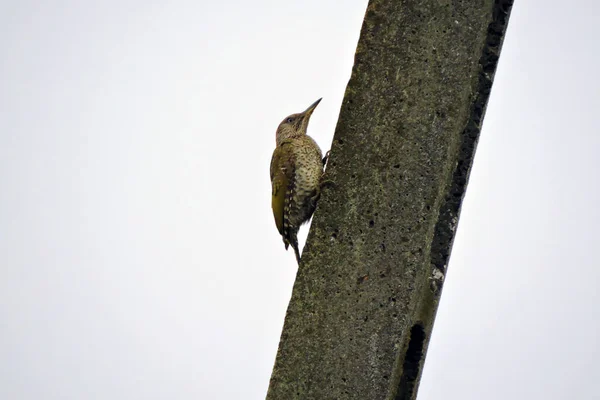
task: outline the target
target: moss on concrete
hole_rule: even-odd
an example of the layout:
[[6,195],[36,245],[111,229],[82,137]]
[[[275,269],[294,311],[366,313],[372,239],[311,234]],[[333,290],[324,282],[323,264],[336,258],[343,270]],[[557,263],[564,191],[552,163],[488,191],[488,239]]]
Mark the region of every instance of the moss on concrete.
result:
[[317,399],[416,399],[418,383],[441,291],[463,197],[512,2],[500,0],[462,1],[371,0],[368,6],[356,54],[352,76],[347,88],[333,142],[331,156],[326,175],[336,185],[324,190],[315,215],[295,283],[267,396],[268,400]]

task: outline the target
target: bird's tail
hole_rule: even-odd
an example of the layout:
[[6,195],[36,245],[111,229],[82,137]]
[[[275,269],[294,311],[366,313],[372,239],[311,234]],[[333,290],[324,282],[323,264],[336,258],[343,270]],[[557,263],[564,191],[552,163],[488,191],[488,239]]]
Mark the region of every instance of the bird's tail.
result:
[[296,233],[292,232],[290,233],[288,238],[284,238],[285,248],[287,251],[290,244],[294,250],[295,255],[298,265],[300,264],[300,255],[297,237]]
[[300,254],[297,241],[295,241],[292,245],[298,265],[300,264]]

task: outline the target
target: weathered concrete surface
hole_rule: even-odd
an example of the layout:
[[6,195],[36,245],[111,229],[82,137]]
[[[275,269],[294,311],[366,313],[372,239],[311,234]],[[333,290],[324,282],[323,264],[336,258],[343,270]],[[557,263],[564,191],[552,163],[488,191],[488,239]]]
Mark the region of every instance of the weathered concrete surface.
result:
[[368,7],[358,46],[352,75],[345,94],[326,175],[336,185],[324,192],[317,209],[295,283],[267,396],[268,400],[313,399],[319,400],[338,399],[414,399],[435,315],[460,209],[512,2],[500,0],[371,0]]

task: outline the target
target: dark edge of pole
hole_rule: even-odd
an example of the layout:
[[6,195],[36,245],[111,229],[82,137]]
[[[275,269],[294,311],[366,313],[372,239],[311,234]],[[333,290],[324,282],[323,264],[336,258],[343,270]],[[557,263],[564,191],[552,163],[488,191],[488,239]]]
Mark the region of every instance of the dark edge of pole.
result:
[[462,140],[459,150],[459,159],[453,174],[447,196],[441,206],[431,248],[431,261],[432,269],[430,279],[431,298],[420,306],[421,311],[411,329],[410,339],[404,346],[403,357],[396,362],[395,385],[396,390],[388,396],[394,400],[413,400],[417,398],[418,388],[429,343],[427,332],[431,333],[441,294],[461,209],[462,202],[464,198],[486,109],[504,38],[514,0],[495,0],[492,14],[493,18],[489,25],[484,47],[479,62],[480,68],[477,95],[471,107],[469,120],[461,136]]

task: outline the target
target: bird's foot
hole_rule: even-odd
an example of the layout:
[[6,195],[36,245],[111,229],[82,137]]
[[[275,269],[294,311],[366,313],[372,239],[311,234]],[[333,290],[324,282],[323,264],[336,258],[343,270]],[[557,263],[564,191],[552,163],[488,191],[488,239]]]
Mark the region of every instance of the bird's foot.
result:
[[328,180],[322,180],[320,183],[320,190],[321,190],[326,187],[332,188],[336,186],[334,181],[332,180],[326,179]]
[[323,166],[325,167],[330,156],[331,150],[329,150],[329,152],[328,150],[322,160]]

